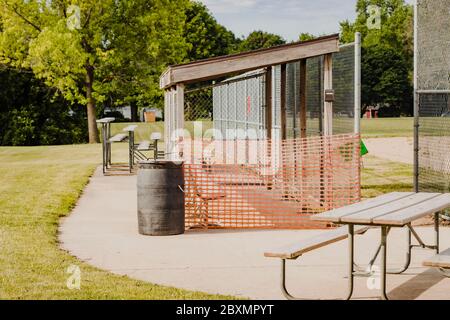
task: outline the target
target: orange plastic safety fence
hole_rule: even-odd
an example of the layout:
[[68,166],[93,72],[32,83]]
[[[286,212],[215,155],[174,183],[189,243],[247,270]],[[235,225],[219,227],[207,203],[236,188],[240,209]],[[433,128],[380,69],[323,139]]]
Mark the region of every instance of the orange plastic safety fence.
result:
[[309,216],[328,210],[351,204],[360,200],[360,137],[356,135],[341,135],[326,137],[316,137],[278,141],[272,140],[260,141],[240,140],[226,141],[184,140],[181,147],[185,163],[185,182],[186,224],[187,228],[291,229],[317,229],[329,227],[324,223],[312,221]]

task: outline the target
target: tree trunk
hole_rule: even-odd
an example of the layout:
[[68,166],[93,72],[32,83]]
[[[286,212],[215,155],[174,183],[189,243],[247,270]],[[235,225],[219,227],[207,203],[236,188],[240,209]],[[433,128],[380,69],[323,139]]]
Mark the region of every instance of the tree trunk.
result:
[[88,65],[86,68],[86,88],[87,110],[88,125],[89,139],[89,143],[99,143],[99,137],[96,119],[95,101],[92,95],[93,91],[94,71],[93,67]]
[[139,122],[138,112],[138,108],[135,102],[131,102],[130,104],[131,114],[131,122]]

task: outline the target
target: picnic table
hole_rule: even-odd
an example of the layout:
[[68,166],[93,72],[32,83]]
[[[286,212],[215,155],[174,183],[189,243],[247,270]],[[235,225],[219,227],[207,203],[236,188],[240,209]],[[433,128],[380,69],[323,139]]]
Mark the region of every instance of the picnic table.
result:
[[[354,278],[357,274],[354,256],[354,243],[355,229],[364,226],[381,229],[381,238],[379,247],[369,264],[370,268],[381,251],[381,298],[387,300],[386,285],[386,277],[387,273],[401,274],[409,268],[411,260],[412,249],[417,247],[435,250],[437,255],[426,261],[424,265],[444,268],[449,262],[448,250],[439,256],[439,215],[441,211],[450,207],[450,194],[432,193],[409,193],[395,192],[337,209],[325,212],[312,217],[313,220],[343,225],[347,225],[348,229],[349,253],[349,289],[348,300],[353,296]],[[399,270],[387,270],[387,256],[388,234],[392,228],[404,228],[408,228],[408,248],[404,267]],[[431,214],[435,215],[435,245],[426,245],[412,226],[413,222]],[[417,240],[418,245],[413,245],[411,241],[411,235]]]

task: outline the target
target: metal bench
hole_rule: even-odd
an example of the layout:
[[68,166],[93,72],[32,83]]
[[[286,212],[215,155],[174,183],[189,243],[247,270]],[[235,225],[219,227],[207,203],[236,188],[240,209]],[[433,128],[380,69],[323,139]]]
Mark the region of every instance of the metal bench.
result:
[[[297,242],[293,244],[281,247],[264,253],[265,257],[281,259],[281,288],[285,297],[290,300],[300,300],[292,296],[287,289],[286,284],[286,260],[295,260],[304,254],[311,251],[321,248],[339,241],[347,239],[349,235],[347,227],[341,227],[333,230],[326,231],[316,236],[303,240]],[[363,226],[358,226],[354,230],[355,234],[363,234],[371,227]]]
[[152,132],[150,139],[153,141],[142,141],[134,146],[134,156],[139,159],[142,160],[149,160],[149,158],[142,152],[149,151],[153,151],[153,159],[156,160],[165,156],[164,152],[158,150],[158,143],[161,138],[161,134],[158,132]]
[[143,141],[141,142],[137,145],[136,150],[141,151],[146,151],[150,150],[150,148],[151,142],[149,141]]
[[[127,141],[129,144],[128,169],[130,173],[132,172],[136,159],[141,160],[146,160],[150,159],[143,153],[146,151],[154,151],[154,159],[162,158],[165,156],[164,152],[158,150],[158,142],[161,138],[161,133],[155,132],[151,134],[151,140],[154,142],[148,141],[142,141],[137,144],[135,142],[135,132],[138,127],[137,125],[129,125],[122,129],[123,133],[119,133],[111,137],[111,123],[116,120],[114,118],[110,117],[97,120],[97,123],[101,124],[102,140],[103,168],[104,175],[112,166],[111,145],[114,143],[119,143]],[[116,166],[114,167],[118,170],[124,170]]]
[[109,143],[122,142],[127,139],[127,135],[125,134],[118,134],[114,136],[108,140]]

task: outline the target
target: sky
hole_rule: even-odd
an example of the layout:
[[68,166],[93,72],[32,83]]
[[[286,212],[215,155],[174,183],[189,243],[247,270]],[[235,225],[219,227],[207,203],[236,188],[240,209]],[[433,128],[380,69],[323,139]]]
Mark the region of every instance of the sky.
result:
[[[238,37],[248,35],[251,31],[260,30],[278,34],[282,36],[289,41],[298,40],[298,36],[303,32],[307,32],[316,35],[339,33],[339,22],[348,19],[352,22],[356,17],[355,8],[356,0],[200,0],[209,8],[218,22],[234,32]],[[415,0],[407,0],[409,4]]]

